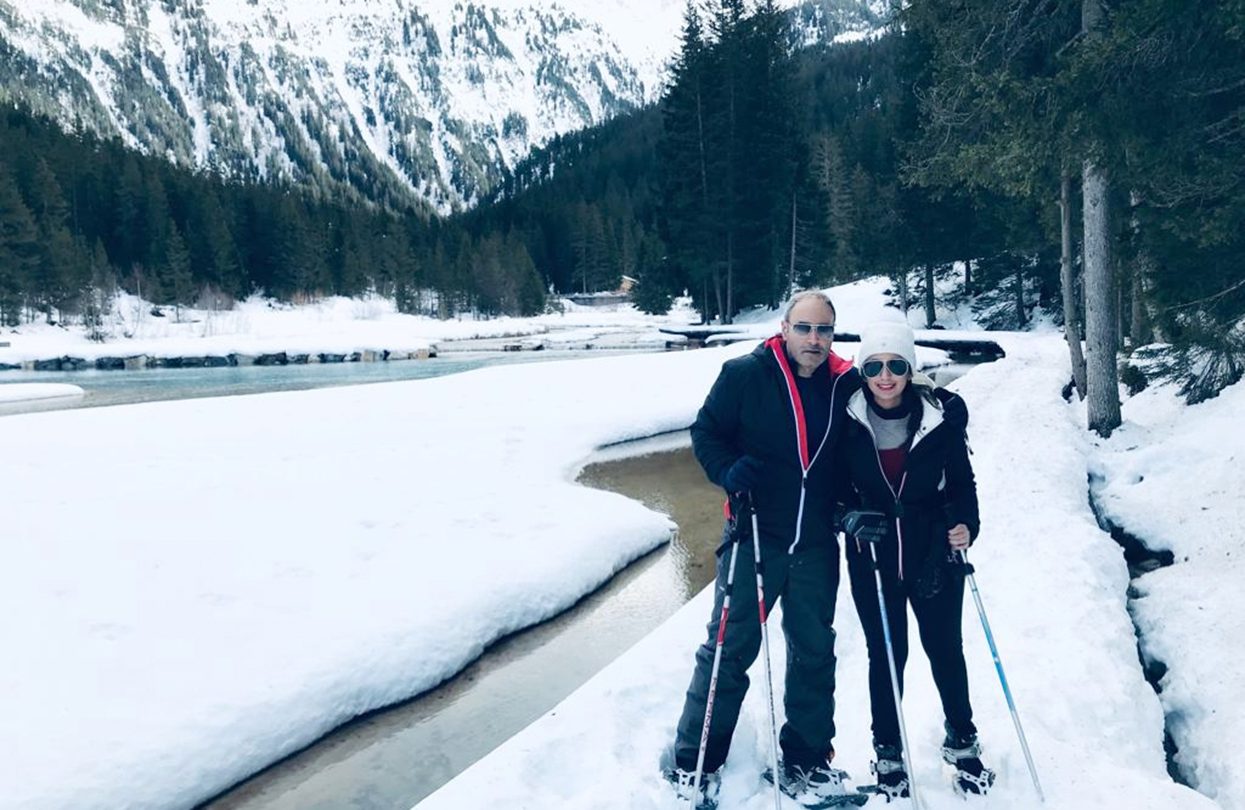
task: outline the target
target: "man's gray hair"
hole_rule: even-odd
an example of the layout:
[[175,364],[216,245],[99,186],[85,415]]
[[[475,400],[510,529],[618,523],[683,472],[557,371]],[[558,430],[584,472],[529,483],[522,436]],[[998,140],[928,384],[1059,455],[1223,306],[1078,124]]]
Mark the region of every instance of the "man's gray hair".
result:
[[837,321],[837,310],[830,298],[825,292],[815,289],[810,289],[795,293],[788,301],[784,310],[783,320],[790,323],[790,315],[794,307],[802,301],[810,299],[816,299],[825,303],[831,310]]

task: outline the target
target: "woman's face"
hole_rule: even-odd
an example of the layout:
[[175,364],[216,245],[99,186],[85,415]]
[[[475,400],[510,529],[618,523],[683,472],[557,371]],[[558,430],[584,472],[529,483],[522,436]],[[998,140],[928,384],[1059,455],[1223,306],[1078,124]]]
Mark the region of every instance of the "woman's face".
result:
[[[894,408],[900,404],[903,392],[907,385],[912,372],[907,361],[895,354],[885,353],[870,356],[861,366],[861,371],[878,406],[884,409]],[[898,369],[903,374],[895,374]]]

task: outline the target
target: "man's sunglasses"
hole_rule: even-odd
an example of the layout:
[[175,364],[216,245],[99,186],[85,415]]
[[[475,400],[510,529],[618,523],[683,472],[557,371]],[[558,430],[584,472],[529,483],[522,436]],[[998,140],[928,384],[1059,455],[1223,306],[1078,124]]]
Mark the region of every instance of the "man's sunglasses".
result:
[[825,338],[832,338],[834,334],[834,324],[814,324],[803,322],[789,324],[796,335],[807,336],[815,329],[818,337]]
[[901,358],[895,358],[884,362],[880,360],[873,360],[862,363],[861,372],[865,378],[874,378],[880,375],[884,367],[888,369],[894,377],[904,377],[910,372],[909,362]]

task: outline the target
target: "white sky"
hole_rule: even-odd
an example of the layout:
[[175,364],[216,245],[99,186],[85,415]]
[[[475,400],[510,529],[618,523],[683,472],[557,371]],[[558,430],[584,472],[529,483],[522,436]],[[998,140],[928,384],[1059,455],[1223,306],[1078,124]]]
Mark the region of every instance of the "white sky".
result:
[[[0,574],[1,666],[0,806],[22,808],[190,806],[365,711],[418,694],[464,666],[492,640],[557,613],[669,535],[669,520],[623,498],[572,484],[577,468],[596,446],[687,426],[725,358],[750,349],[742,344],[726,349],[501,367],[413,382],[0,417],[6,563]],[[1001,649],[1053,807],[1200,808],[1214,805],[1169,782],[1163,769],[1161,705],[1141,676],[1124,599],[1128,579],[1118,548],[1095,525],[1086,503],[1085,470],[1099,464],[1121,489],[1143,469],[1150,487],[1139,500],[1120,496],[1111,508],[1175,545],[1196,502],[1219,531],[1198,531],[1206,566],[1177,566],[1146,579],[1173,700],[1186,717],[1193,765],[1226,809],[1240,808],[1245,722],[1227,707],[1242,690],[1239,614],[1236,570],[1214,556],[1241,546],[1239,436],[1223,424],[1240,405],[1241,386],[1198,408],[1176,408],[1162,391],[1128,404],[1121,440],[1095,444],[1085,436],[1083,408],[1058,399],[1068,362],[1058,334],[999,335],[1009,358],[975,369],[955,385],[968,400],[985,529],[974,556]],[[708,608],[706,593],[555,710],[420,807],[668,807],[655,762],[671,734]],[[964,622],[974,701],[989,757],[1002,776],[993,807],[1036,807],[972,607]],[[863,782],[868,772],[863,646],[844,584],[839,619],[841,763]],[[908,721],[931,808],[962,806],[937,780],[937,700],[918,652],[909,665]],[[757,778],[763,757],[758,690],[746,708],[723,794],[741,808],[766,806]],[[834,291],[845,330],[883,315],[879,282]],[[336,316],[324,315],[327,336],[344,329]],[[755,318],[757,335],[772,330],[774,317]],[[776,665],[781,672],[781,636],[774,621]],[[1221,473],[1194,479],[1204,463]]]

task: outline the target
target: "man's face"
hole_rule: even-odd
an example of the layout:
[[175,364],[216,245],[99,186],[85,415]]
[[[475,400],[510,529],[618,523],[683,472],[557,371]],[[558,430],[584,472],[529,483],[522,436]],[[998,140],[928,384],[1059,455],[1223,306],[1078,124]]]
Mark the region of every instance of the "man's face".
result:
[[818,298],[810,298],[798,302],[792,309],[787,319],[782,322],[782,333],[788,354],[796,361],[801,376],[810,376],[821,363],[825,362],[832,345],[835,314],[830,306]]

